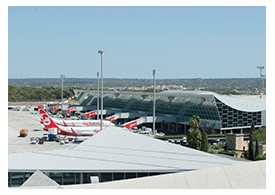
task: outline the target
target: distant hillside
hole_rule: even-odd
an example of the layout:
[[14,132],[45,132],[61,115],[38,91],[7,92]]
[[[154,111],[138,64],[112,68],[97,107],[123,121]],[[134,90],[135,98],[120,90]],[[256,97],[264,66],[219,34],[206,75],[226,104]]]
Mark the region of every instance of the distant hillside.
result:
[[[237,90],[240,91],[246,91],[250,93],[257,93],[257,89],[261,88],[262,84],[260,78],[240,78],[218,79],[204,79],[196,78],[194,79],[157,79],[156,81],[157,85],[162,86],[181,86],[181,88],[192,89],[210,90],[218,92],[231,91]],[[134,87],[151,86],[153,82],[152,83],[152,79],[124,79],[104,78],[104,88],[125,88]],[[52,86],[61,87],[61,78],[30,78],[28,79],[9,79],[8,84],[14,86],[33,86],[37,87],[46,86]],[[97,79],[79,78],[64,78],[64,87],[70,87],[93,88],[97,88]]]

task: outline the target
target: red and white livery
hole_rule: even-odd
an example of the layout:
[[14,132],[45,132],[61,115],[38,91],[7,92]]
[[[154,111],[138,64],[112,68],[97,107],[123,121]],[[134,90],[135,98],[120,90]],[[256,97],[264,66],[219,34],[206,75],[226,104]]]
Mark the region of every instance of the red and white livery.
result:
[[[61,125],[67,127],[90,127],[88,126],[95,127],[100,127],[101,121],[99,120],[70,120],[58,119],[51,116],[40,106],[38,106],[38,110],[42,118],[44,115],[52,119],[57,125]],[[103,120],[103,127],[112,126],[116,126],[113,123],[107,120]],[[43,118],[39,122],[43,124]]]
[[44,130],[49,131],[50,129],[54,129],[57,130],[57,133],[62,135],[71,136],[92,136],[100,131],[100,127],[90,127],[92,126],[84,127],[67,127],[56,124],[51,118],[45,115],[43,115],[43,118]]

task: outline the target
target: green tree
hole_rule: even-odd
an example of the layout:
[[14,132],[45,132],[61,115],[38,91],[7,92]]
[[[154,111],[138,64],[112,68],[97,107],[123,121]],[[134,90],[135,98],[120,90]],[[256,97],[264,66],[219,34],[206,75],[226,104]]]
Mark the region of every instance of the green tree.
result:
[[255,142],[255,156],[253,160],[257,159],[255,158],[258,157],[260,155],[259,148],[259,142],[257,139]]
[[[36,101],[55,100],[60,100],[61,98],[61,88],[59,87],[48,86],[38,87],[28,87],[24,86],[22,87],[10,86],[9,84],[8,89],[8,101],[12,102],[25,101]],[[64,91],[64,98],[68,98],[73,96],[74,94],[73,90],[65,88]]]
[[254,142],[254,136],[253,136],[255,131],[255,127],[253,123],[250,130],[249,139],[249,144],[248,153],[248,157],[251,161],[252,160],[255,158],[255,150],[253,142]]
[[200,128],[200,124],[201,120],[199,116],[195,115],[194,115],[190,118],[189,122],[190,128],[197,129],[199,129]]
[[208,135],[205,130],[202,130],[202,139],[201,146],[201,150],[207,152],[209,148],[208,139]]
[[199,149],[201,148],[201,144],[202,138],[201,131],[198,129],[196,129],[190,128],[187,133],[187,138],[188,146],[195,149]]
[[194,115],[190,118],[189,123],[190,127],[187,133],[187,138],[188,146],[195,149],[201,149],[202,135],[200,129],[200,117],[196,115]]
[[248,154],[248,158],[251,160],[256,160],[257,157],[258,159],[260,155],[259,150],[259,144],[262,143],[266,143],[266,130],[265,128],[261,128],[257,129],[255,128],[254,124],[252,124],[249,136],[249,143]]

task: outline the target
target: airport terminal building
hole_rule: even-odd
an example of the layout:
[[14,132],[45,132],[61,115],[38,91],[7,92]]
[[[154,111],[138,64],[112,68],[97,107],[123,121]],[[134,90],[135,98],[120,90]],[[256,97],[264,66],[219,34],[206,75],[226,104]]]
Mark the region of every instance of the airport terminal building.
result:
[[[249,130],[253,122],[256,127],[266,126],[266,108],[265,97],[242,95],[221,95],[213,92],[205,91],[164,91],[156,94],[156,130],[170,134],[177,134],[186,133],[189,127],[188,124],[189,119],[194,115],[198,115],[201,119],[201,127],[211,133],[224,133],[233,131],[237,133],[241,131]],[[134,116],[152,116],[153,108],[153,93],[135,92],[105,91],[103,99],[104,105],[104,109],[106,110],[105,117],[110,116],[116,113],[128,112],[137,114]],[[97,91],[92,91],[76,90],[75,92],[80,103],[85,109],[96,110],[97,100]],[[150,127],[151,124],[145,124]]]
[[[44,132],[35,130],[40,126],[38,115],[9,111],[9,152],[8,183],[9,187],[20,186],[26,182],[37,169],[42,172],[60,185],[70,185],[90,183],[98,183],[157,175],[167,175],[171,173],[183,173],[187,174],[196,171],[206,171],[215,172],[212,168],[224,170],[223,166],[239,166],[246,167],[247,163],[242,166],[243,161],[235,160],[204,152],[134,133],[125,128],[111,127],[106,128],[79,145],[73,143],[65,145],[54,143],[45,143],[43,147],[39,145],[33,145],[29,143],[29,137],[19,138],[17,134],[19,128],[33,129],[29,132],[33,136]],[[156,114],[157,130],[173,133],[184,133],[188,128],[188,119],[194,115],[200,116],[202,123],[202,128],[218,132],[235,131],[250,129],[252,122],[257,126],[265,126],[265,99],[254,96],[224,96],[212,92],[188,91],[167,91],[156,94]],[[116,114],[123,119],[117,118],[115,122],[126,120],[133,120],[137,117],[152,117],[153,93],[117,92],[104,92],[104,114],[107,118]],[[88,110],[96,110],[97,100],[97,91],[77,91],[79,101],[84,113]],[[148,121],[139,125],[151,125],[152,121]],[[127,117],[117,113],[128,113]],[[240,182],[247,181],[247,177],[240,180]],[[251,169],[249,163],[246,170]],[[242,174],[248,176],[246,171]],[[225,183],[229,180],[225,178]],[[229,170],[227,174],[233,171]]]

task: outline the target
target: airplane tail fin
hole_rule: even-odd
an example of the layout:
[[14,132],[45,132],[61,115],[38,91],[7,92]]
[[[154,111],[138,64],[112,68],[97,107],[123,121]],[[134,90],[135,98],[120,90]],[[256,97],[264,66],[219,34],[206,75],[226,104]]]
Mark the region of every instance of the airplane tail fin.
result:
[[49,116],[45,110],[40,106],[36,107],[38,108],[38,111],[42,118],[40,119],[40,123],[43,124],[44,124],[44,117],[43,116],[49,117]]
[[45,129],[54,128],[56,128],[60,129],[60,128],[51,118],[51,117],[44,115],[43,116],[43,122]]
[[40,106],[38,106],[38,110],[40,115],[43,116],[44,115],[49,116],[47,112]]

